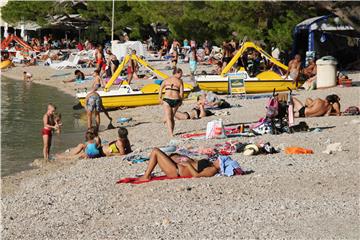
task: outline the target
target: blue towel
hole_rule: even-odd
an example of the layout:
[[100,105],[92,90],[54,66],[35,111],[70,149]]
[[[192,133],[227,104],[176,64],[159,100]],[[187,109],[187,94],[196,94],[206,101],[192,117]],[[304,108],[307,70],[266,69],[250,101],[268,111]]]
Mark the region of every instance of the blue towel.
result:
[[231,176],[235,175],[234,170],[239,169],[241,169],[240,166],[237,161],[236,161],[230,158],[232,157],[226,156],[219,156],[220,164],[221,175],[230,176]]
[[155,84],[160,85],[162,84],[163,80],[159,79],[155,79],[154,82]]

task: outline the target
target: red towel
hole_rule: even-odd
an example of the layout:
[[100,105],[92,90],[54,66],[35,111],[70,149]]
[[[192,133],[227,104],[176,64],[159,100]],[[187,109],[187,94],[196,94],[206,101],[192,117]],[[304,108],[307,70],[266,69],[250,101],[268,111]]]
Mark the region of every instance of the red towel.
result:
[[179,179],[184,178],[192,178],[192,176],[180,176],[172,178],[165,176],[156,176],[158,177],[153,177],[149,180],[142,181],[138,181],[139,178],[124,178],[117,181],[117,183],[123,183],[140,184],[150,182],[152,181],[165,180]]

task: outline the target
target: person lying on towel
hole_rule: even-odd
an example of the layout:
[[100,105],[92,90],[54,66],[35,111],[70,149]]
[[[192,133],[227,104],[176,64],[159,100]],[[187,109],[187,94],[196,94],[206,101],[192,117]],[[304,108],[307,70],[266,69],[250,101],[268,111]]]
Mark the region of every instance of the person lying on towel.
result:
[[143,176],[138,179],[138,181],[145,181],[151,179],[151,174],[155,167],[159,164],[160,169],[165,173],[167,177],[171,178],[182,177],[189,177],[187,176],[196,177],[211,177],[215,175],[220,172],[220,160],[216,160],[212,162],[206,159],[196,161],[186,156],[178,154],[172,154],[169,156],[167,155],[158,148],[154,148],[151,153],[149,162],[146,170]]
[[215,115],[209,110],[205,109],[206,100],[205,97],[201,96],[198,96],[196,105],[194,108],[187,112],[183,112],[177,111],[175,114],[175,118],[178,120],[197,119],[199,119],[208,116]]
[[337,95],[333,94],[332,95],[328,95],[324,100],[319,98],[314,99],[314,100],[310,98],[307,98],[305,104],[302,104],[297,98],[293,97],[292,98],[294,106],[294,116],[297,117],[308,117],[331,116],[339,116],[341,115],[340,108],[340,99]]

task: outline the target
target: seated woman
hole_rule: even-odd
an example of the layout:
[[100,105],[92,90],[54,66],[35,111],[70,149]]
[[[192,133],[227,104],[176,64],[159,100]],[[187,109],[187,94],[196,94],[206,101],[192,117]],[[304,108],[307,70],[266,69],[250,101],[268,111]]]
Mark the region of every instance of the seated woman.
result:
[[205,97],[203,96],[198,96],[197,101],[197,106],[190,110],[192,111],[188,112],[181,112],[177,111],[175,115],[175,118],[178,120],[197,119],[203,118],[204,117],[213,115],[213,113],[205,108]]
[[219,160],[212,162],[206,159],[195,161],[188,157],[181,155],[177,154],[167,155],[158,148],[154,148],[151,153],[149,162],[146,170],[144,176],[140,177],[138,181],[142,181],[151,179],[151,174],[157,165],[159,165],[160,169],[165,173],[167,177],[174,178],[179,176],[183,177],[187,176],[198,177],[211,177],[217,174],[220,170],[220,165]]
[[341,115],[340,108],[340,99],[337,95],[333,94],[332,95],[328,95],[325,100],[318,98],[314,100],[310,98],[306,99],[305,105],[302,104],[297,98],[293,97],[292,98],[293,103],[294,107],[294,116],[297,117],[310,117],[329,116],[333,115],[334,116],[339,116]]
[[123,155],[125,155],[131,152],[132,152],[130,142],[128,138],[128,132],[126,128],[122,127],[120,127],[118,131],[118,138],[116,141],[110,142],[108,146],[104,146],[103,149],[106,156]]

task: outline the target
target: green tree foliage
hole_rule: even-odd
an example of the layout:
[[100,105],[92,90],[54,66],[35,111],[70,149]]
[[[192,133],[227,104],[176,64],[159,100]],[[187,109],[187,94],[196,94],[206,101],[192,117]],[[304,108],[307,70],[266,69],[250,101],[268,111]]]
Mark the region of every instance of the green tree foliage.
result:
[[47,26],[52,17],[56,15],[60,15],[69,14],[73,13],[72,2],[38,1],[18,1],[10,0],[1,10],[2,18],[7,22],[11,24],[16,24],[22,21],[33,21],[37,23],[42,26]]
[[[187,39],[193,38],[199,42],[208,39],[219,45],[223,41],[232,38],[239,40],[245,37],[250,40],[259,40],[284,49],[290,47],[292,40],[292,32],[295,25],[304,19],[322,14],[329,13],[327,9],[324,13],[325,7],[315,2],[307,3],[271,1],[258,2],[254,1],[245,2],[227,1],[171,1],[165,2],[143,1],[115,1],[115,12],[114,31],[115,35],[121,35],[126,26],[132,29],[130,38],[135,39],[145,39],[144,30],[150,23],[158,23],[168,26],[171,32],[170,38]],[[74,13],[80,13],[83,18],[99,22],[88,27],[85,33],[90,39],[100,41],[111,34],[112,1],[87,1],[86,9],[74,9],[72,1],[16,1],[10,0],[2,10],[2,16],[5,21],[12,23],[29,20],[35,21],[41,25],[46,25],[48,20],[49,16]],[[97,33],[96,28],[104,29],[104,34]]]
[[300,16],[296,15],[292,10],[289,10],[286,15],[287,16],[281,16],[273,21],[273,26],[270,30],[269,28],[267,39],[272,43],[281,49],[288,49],[290,46],[292,42],[292,30],[294,26],[302,20]]
[[16,1],[9,1],[1,10],[2,14],[2,18],[7,22],[11,24],[16,24],[22,21],[34,21],[43,26],[47,24],[46,18],[48,14],[52,12],[54,2],[48,1],[41,2],[29,1],[20,2]]

